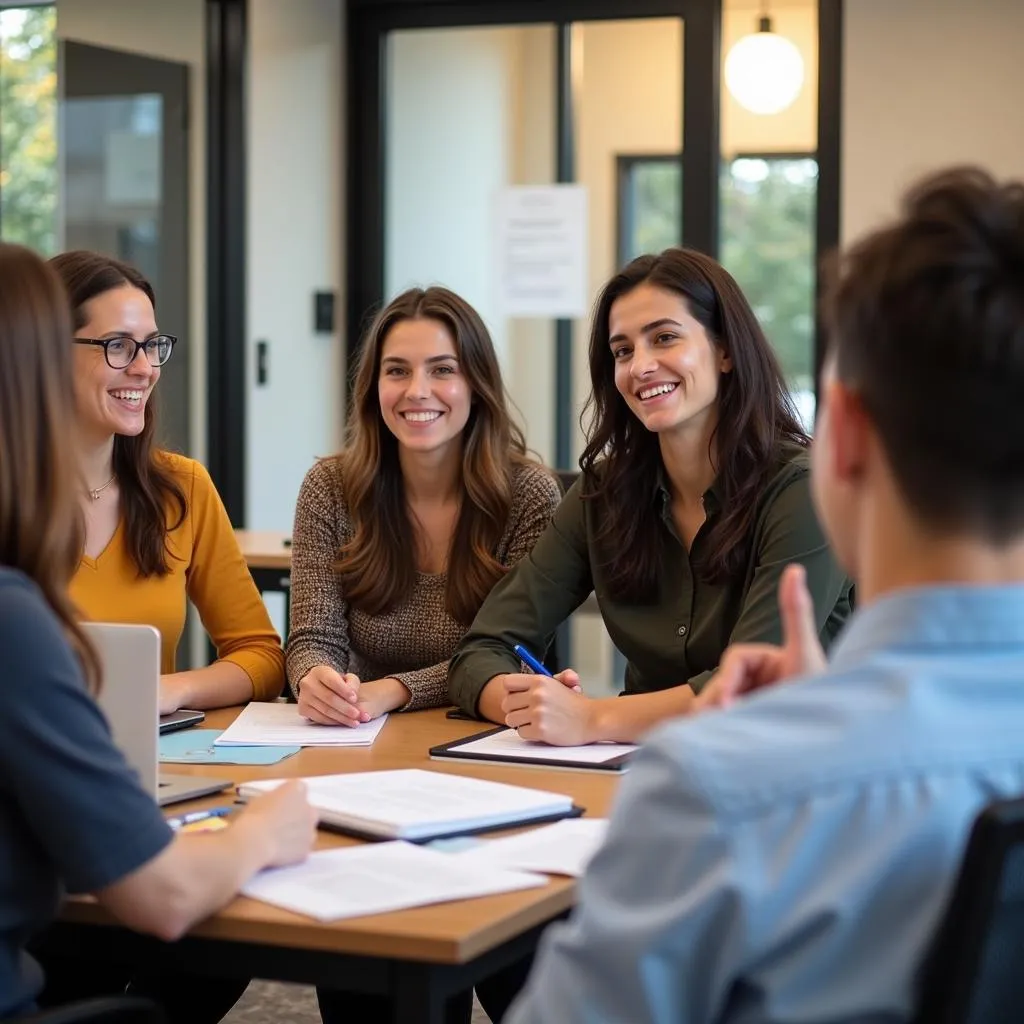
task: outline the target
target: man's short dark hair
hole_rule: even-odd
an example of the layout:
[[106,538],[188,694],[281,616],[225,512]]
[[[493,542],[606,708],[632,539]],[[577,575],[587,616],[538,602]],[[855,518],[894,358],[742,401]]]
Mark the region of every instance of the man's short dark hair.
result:
[[882,440],[898,484],[909,505],[926,524],[941,531],[972,531],[1000,544],[1024,530],[1024,183],[1001,183],[979,168],[958,168],[927,177],[906,193],[898,220],[855,244],[840,261],[824,302],[838,378],[858,392]]

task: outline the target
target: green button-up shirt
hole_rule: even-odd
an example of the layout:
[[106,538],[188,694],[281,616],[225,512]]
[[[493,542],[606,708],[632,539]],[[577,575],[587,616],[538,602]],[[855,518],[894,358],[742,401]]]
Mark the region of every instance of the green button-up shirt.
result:
[[511,648],[518,643],[537,653],[545,650],[555,629],[594,591],[608,634],[627,660],[625,693],[657,691],[687,682],[698,692],[714,672],[727,645],[738,642],[781,642],[781,626],[776,595],[783,567],[794,561],[804,565],[823,644],[827,648],[851,612],[852,584],[835,561],[816,516],[810,495],[808,454],[802,450],[789,451],[759,498],[749,559],[742,573],[724,581],[709,583],[698,578],[692,566],[699,560],[709,529],[722,505],[714,484],[703,496],[707,520],[688,550],[680,540],[672,518],[670,495],[663,479],[652,497],[661,504],[663,574],[656,603],[626,604],[611,598],[594,540],[596,531],[594,503],[581,500],[579,480],[569,491],[532,551],[493,588],[450,662],[449,695],[463,710],[476,715],[480,692],[493,676],[522,670]]

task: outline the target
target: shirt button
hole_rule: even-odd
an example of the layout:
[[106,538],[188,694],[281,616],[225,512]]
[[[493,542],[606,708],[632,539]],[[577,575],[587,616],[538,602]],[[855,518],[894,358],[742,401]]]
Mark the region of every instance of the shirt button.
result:
[[687,632],[687,627],[684,625],[680,625],[677,630],[677,633],[680,637],[685,636]]

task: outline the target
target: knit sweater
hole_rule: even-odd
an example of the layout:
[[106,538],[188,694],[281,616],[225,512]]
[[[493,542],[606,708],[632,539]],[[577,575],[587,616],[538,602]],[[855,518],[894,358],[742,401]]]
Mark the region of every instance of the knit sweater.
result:
[[[291,625],[287,648],[287,674],[294,692],[304,675],[317,665],[327,665],[339,672],[352,672],[365,681],[387,677],[398,678],[412,694],[403,711],[447,704],[447,662],[469,626],[453,618],[444,607],[447,574],[418,573],[409,597],[384,613],[372,615],[349,605],[333,567],[341,546],[352,538],[354,531],[336,457],[319,461],[307,474],[298,497],[292,538]],[[541,466],[528,465],[516,471],[509,520],[493,554],[508,569],[528,554],[551,519],[561,495],[554,477]]]

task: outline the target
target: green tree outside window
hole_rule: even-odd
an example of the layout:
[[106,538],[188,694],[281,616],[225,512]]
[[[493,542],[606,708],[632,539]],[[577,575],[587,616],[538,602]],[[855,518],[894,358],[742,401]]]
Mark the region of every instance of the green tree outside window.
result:
[[[813,418],[815,239],[817,164],[812,155],[745,155],[723,162],[720,183],[720,260],[742,287],[775,349],[805,423]],[[623,263],[641,253],[656,252],[679,243],[681,190],[680,165],[677,156],[630,157],[619,157],[619,260]]]
[[58,193],[56,11],[51,7],[12,8],[0,12],[0,238],[28,246],[45,255],[52,255],[57,249],[57,207]]

